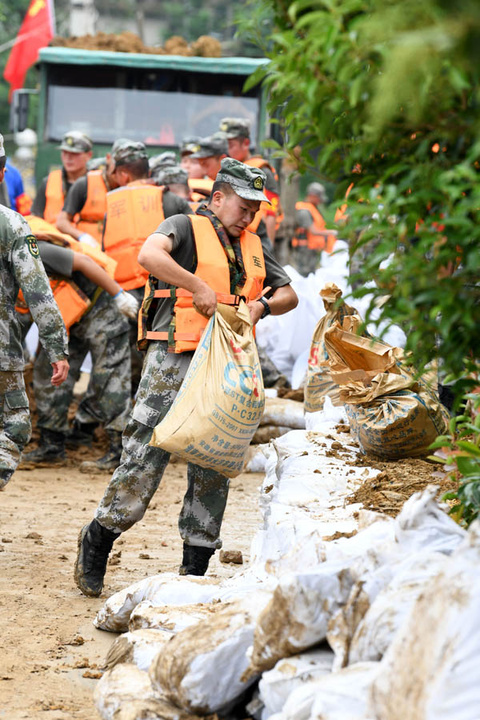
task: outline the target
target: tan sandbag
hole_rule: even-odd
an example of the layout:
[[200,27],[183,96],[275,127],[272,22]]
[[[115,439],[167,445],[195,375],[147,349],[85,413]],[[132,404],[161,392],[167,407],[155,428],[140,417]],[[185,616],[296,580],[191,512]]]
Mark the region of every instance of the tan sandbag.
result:
[[333,283],[327,283],[320,292],[326,312],[317,325],[313,334],[308,362],[304,406],[306,412],[316,412],[322,410],[326,396],[331,397],[333,402],[338,401],[338,386],[332,380],[330,376],[330,368],[324,341],[325,331],[334,323],[339,323],[346,329],[355,331],[362,321],[356,310],[343,302],[336,308],[336,304],[342,295],[342,291]]
[[351,427],[364,451],[377,457],[391,460],[406,457],[420,457],[426,455],[429,447],[437,436],[446,432],[449,417],[431,384],[428,372],[417,380],[402,361],[403,350],[347,332],[336,323],[324,332],[324,341],[330,360],[330,377],[337,383],[339,391],[338,404],[343,404]]
[[261,425],[257,430],[252,440],[252,444],[261,444],[268,443],[272,440],[282,436],[283,435],[292,430],[292,428],[287,426],[267,425]]
[[243,300],[238,308],[220,304],[206,327],[179,392],[163,421],[155,428],[150,444],[176,454],[185,460],[217,471],[228,477],[234,477],[242,471],[248,448],[261,420],[265,401],[262,375],[249,311]]
[[276,397],[274,398],[266,397],[264,410],[260,425],[271,425],[286,426],[292,429],[305,429],[306,425],[303,402],[285,398]]

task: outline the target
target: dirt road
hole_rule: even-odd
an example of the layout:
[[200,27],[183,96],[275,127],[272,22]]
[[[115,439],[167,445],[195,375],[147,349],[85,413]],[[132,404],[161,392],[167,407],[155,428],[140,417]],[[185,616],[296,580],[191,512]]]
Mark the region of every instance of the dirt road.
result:
[[[177,571],[181,555],[181,543],[176,524],[181,501],[186,485],[184,464],[171,464],[167,470],[160,488],[143,520],[117,541],[107,573],[105,589],[101,599],[89,599],[83,596],[74,585],[72,572],[79,528],[90,520],[110,475],[92,476],[79,473],[77,461],[70,461],[66,466],[32,471],[19,470],[0,497],[0,717],[9,720],[93,720],[99,717],[94,708],[92,694],[99,675],[99,667],[116,635],[96,630],[92,624],[95,613],[109,595],[144,577],[165,571]],[[262,479],[262,475],[244,474],[233,480],[223,531],[224,549],[241,549],[247,561],[251,539],[260,520],[257,489]],[[208,573],[225,577],[233,574],[239,566],[221,565],[216,553]]]

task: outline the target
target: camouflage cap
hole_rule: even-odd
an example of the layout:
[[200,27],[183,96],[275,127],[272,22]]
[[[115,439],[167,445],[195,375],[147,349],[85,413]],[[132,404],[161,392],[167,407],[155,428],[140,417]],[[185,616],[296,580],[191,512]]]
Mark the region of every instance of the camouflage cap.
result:
[[106,166],[106,157],[101,157],[97,158],[93,158],[87,161],[86,168],[87,166],[87,171],[91,171],[100,169]]
[[5,155],[4,143],[4,139],[2,134],[0,134],[0,157],[4,157]]
[[324,186],[318,182],[313,182],[308,185],[306,192],[307,196],[311,194],[316,196],[323,200],[327,199],[326,198],[326,194]]
[[250,120],[243,118],[227,118],[222,119],[219,126],[219,130],[225,132],[227,139],[244,138],[250,138],[251,130],[251,125]]
[[192,137],[187,137],[183,139],[180,148],[180,154],[181,156],[195,152],[198,148],[199,143],[201,138],[197,136],[190,136]]
[[270,202],[264,192],[266,177],[265,173],[259,168],[254,168],[232,158],[224,158],[221,163],[221,168],[214,181],[228,183],[239,197],[248,200],[261,201]]
[[90,152],[93,146],[92,142],[88,136],[82,132],[74,130],[66,133],[63,137],[59,149],[69,152],[76,153],[81,153]]
[[175,153],[172,151],[167,151],[157,155],[149,158],[149,167],[152,172],[156,172],[164,167],[176,165],[177,161]]
[[179,165],[174,165],[172,166],[166,166],[159,170],[155,175],[155,179],[157,183],[162,185],[177,184],[188,185],[188,172]]
[[143,143],[131,140],[123,140],[123,142],[117,141],[115,149],[112,148],[112,158],[116,166],[118,166],[134,162],[143,159],[148,159],[148,155],[146,147]]
[[212,135],[200,139],[194,151],[192,152],[191,157],[199,159],[211,157],[216,157],[228,154],[228,143],[226,134],[222,132],[217,132]]

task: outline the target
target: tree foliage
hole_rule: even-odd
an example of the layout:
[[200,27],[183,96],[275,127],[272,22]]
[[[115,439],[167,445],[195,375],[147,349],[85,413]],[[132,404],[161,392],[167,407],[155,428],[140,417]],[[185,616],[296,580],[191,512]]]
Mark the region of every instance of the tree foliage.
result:
[[375,298],[390,296],[383,306],[383,317],[405,328],[413,360],[420,368],[438,354],[447,372],[459,377],[480,355],[478,332],[480,317],[478,274],[480,262],[480,193],[479,182],[480,140],[478,71],[480,50],[480,6],[476,2],[444,0],[265,0],[253,1],[240,32],[261,46],[271,63],[261,72],[269,92],[271,111],[281,111],[286,153],[292,161],[299,156],[299,170],[313,170],[337,183],[336,200],[340,205],[349,184],[354,183],[349,199],[346,233],[352,252],[375,239],[376,248],[368,253],[359,277],[364,281],[376,279]]

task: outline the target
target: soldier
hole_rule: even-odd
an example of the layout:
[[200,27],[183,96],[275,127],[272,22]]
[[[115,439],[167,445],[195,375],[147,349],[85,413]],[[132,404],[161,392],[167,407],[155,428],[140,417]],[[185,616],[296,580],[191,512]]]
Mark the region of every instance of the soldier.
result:
[[[180,387],[204,328],[217,306],[217,291],[226,286],[233,295],[246,296],[253,324],[268,314],[280,315],[294,308],[298,301],[289,278],[270,253],[264,252],[259,237],[246,230],[265,195],[263,191],[265,180],[263,172],[228,158],[223,161],[208,206],[199,208],[197,214],[186,217],[179,215],[164,221],[148,239],[140,253],[139,260],[150,272],[150,289],[143,308],[140,343],[148,343],[141,382],[132,414],[124,433],[122,462],[115,472],[97,509],[94,520],[81,531],[75,573],[76,583],[84,594],[97,597],[101,592],[109,553],[116,538],[142,518],[168,464],[170,454],[149,444],[153,430],[166,414]],[[190,463],[188,467],[188,486],[179,520],[180,533],[184,543],[181,574],[204,575],[215,549],[221,547],[220,530],[228,493],[228,479],[219,473]],[[177,288],[188,291],[189,299],[182,296]],[[261,298],[263,285],[272,288]],[[176,310],[180,304],[183,309],[178,317]]]
[[[77,410],[73,425],[72,439],[78,444],[80,440],[88,444],[92,439],[95,428],[102,423],[109,439],[109,449],[103,457],[93,463],[93,469],[110,470],[117,466],[121,452],[121,437],[131,405],[131,381],[129,355],[129,326],[126,318],[137,317],[138,305],[87,252],[93,252],[68,236],[60,234],[53,226],[38,227],[38,242],[39,251],[68,330],[72,368],[68,380],[58,392],[53,392],[47,381],[48,360],[43,349],[35,358],[33,384],[38,415],[37,426],[40,430],[39,447],[25,455],[25,462],[36,465],[51,464],[65,459],[65,445],[70,436],[68,412],[73,396],[73,391],[86,352],[91,351],[92,367],[88,389]],[[105,256],[105,265],[111,261]],[[44,236],[48,241],[39,239]]]
[[88,242],[90,245],[100,247],[102,239],[105,213],[106,209],[106,196],[108,191],[118,187],[118,183],[115,177],[115,166],[111,156],[118,143],[124,141],[118,140],[113,144],[112,153],[107,153],[100,167],[94,169],[89,167],[88,172],[75,181],[68,191],[62,210],[58,214],[56,225],[59,230],[82,242]]
[[[105,252],[118,262],[115,278],[120,285],[141,303],[148,274],[137,262],[138,252],[148,236],[163,219],[178,213],[188,214],[191,210],[188,202],[166,189],[157,187],[149,182],[150,171],[146,148],[143,143],[125,140],[117,146],[112,154],[116,177],[119,188],[107,194],[106,223],[103,244]],[[135,393],[140,379],[143,358],[136,348],[137,323],[132,321],[130,325],[130,334],[132,373],[132,392]]]
[[70,188],[76,180],[87,174],[87,164],[92,156],[92,143],[89,137],[80,131],[70,131],[64,135],[60,146],[61,154],[62,168],[51,171],[41,182],[32,206],[32,214],[45,219],[52,224],[56,223],[58,216],[64,205],[65,199]]
[[[64,323],[53,297],[39,254],[37,243],[27,223],[15,211],[0,206],[0,338],[0,490],[5,487],[19,463],[23,449],[29,440],[31,432],[29,409],[23,376],[24,359],[21,338],[22,333],[15,308],[18,293],[20,288],[30,306],[33,317],[39,328],[39,334],[50,369],[49,381],[56,389],[64,382],[68,375],[67,338]],[[0,135],[0,183],[4,178],[6,158],[3,143],[3,136]]]
[[336,241],[337,232],[333,230],[327,230],[325,221],[319,209],[325,202],[326,196],[323,185],[317,182],[313,182],[308,187],[305,201],[296,203],[295,224],[295,230],[292,245],[293,263],[299,273],[305,277],[314,272],[320,263],[321,251],[331,252]]
[[267,179],[265,192],[269,205],[264,205],[262,209],[262,218],[265,222],[267,234],[273,246],[274,245],[278,215],[280,211],[279,204],[279,196],[278,177],[274,168],[269,164],[267,160],[259,155],[251,154],[251,129],[250,122],[244,118],[223,118],[220,123],[219,129],[226,134],[228,145],[228,155],[250,166],[260,168],[265,172]]
[[192,160],[191,156],[198,147],[200,137],[186,137],[182,142],[180,148],[180,164],[183,169],[187,171],[189,178],[194,179],[199,179],[203,178],[204,174],[202,167],[197,159]]

